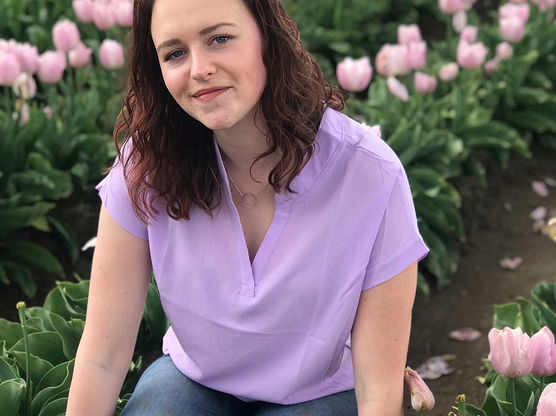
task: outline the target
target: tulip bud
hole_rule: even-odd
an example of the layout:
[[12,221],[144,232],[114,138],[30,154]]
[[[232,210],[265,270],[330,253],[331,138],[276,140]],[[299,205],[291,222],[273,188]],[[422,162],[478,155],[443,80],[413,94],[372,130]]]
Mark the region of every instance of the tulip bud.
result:
[[530,337],[526,334],[524,334],[521,328],[512,329],[506,326],[502,331],[495,328],[491,329],[488,335],[490,350],[488,358],[492,363],[494,370],[499,374],[505,377],[522,377],[527,375],[532,371],[534,354],[530,347]]
[[371,68],[369,57],[363,57],[355,60],[350,57],[347,57],[338,64],[336,69],[336,73],[339,84],[344,90],[358,92],[365,90],[368,86],[372,78],[372,66]]
[[38,74],[39,78],[42,82],[49,83],[57,83],[62,79],[64,71],[66,67],[66,59],[64,53],[59,51],[47,51],[42,54],[39,58],[39,63]]
[[460,41],[458,44],[457,51],[457,60],[459,65],[463,68],[469,69],[476,68],[482,65],[487,55],[488,51],[484,44],[480,42],[470,44],[464,41]]
[[111,5],[102,2],[96,1],[94,4],[93,21],[97,29],[104,31],[114,26],[116,22],[116,17]]
[[68,54],[68,58],[69,62],[72,67],[82,67],[90,63],[91,59],[92,50],[82,43],[80,43],[78,47],[72,50]]
[[497,69],[499,61],[495,58],[486,62],[484,66],[485,72],[490,75],[491,74]]
[[95,6],[92,0],[74,0],[72,4],[74,12],[78,20],[85,23],[92,22],[93,20],[94,10]]
[[409,94],[407,89],[404,84],[402,84],[399,80],[392,76],[387,77],[387,87],[390,92],[396,97],[405,102],[409,100]]
[[437,82],[436,78],[427,74],[420,72],[415,72],[414,77],[414,84],[417,91],[422,94],[432,93],[437,87]]
[[509,17],[507,18],[501,18],[499,21],[499,29],[501,37],[505,40],[509,42],[518,42],[524,37],[525,33],[525,24],[515,17]]
[[431,410],[435,404],[435,400],[434,396],[429,388],[417,372],[407,366],[404,372],[404,378],[411,396],[411,404],[413,409],[419,412]]
[[465,11],[461,11],[453,15],[452,20],[452,25],[456,33],[459,33],[466,27],[467,23],[467,15]]
[[411,42],[421,42],[422,40],[421,34],[418,25],[414,24],[409,25],[405,25],[401,24],[403,25],[398,26],[398,44],[408,44]]
[[506,42],[502,42],[497,45],[496,50],[496,56],[499,60],[503,60],[511,58],[513,55],[513,48],[510,44]]
[[499,19],[512,18],[517,18],[520,22],[524,24],[528,21],[530,13],[530,9],[528,4],[517,4],[507,3],[499,8]]
[[16,80],[13,85],[13,89],[16,96],[20,97],[25,100],[35,97],[37,87],[34,78],[29,74],[25,73],[21,73]]
[[466,26],[463,30],[460,36],[460,38],[468,43],[472,43],[476,41],[478,33],[478,28],[475,26]]
[[439,70],[438,75],[441,80],[445,82],[447,82],[451,81],[456,78],[459,72],[459,68],[457,64],[455,62],[451,62],[451,63],[444,64]]
[[133,17],[133,3],[131,2],[122,0],[114,5],[114,13],[116,22],[119,26],[128,27],[132,27]]
[[544,389],[541,395],[538,403],[537,408],[536,416],[552,416],[556,415],[556,383],[549,383]]
[[449,14],[452,15],[466,10],[467,6],[465,0],[439,0],[438,2],[440,10],[445,14]]
[[427,57],[427,46],[425,42],[412,42],[407,45],[409,63],[411,69],[419,69],[425,66]]
[[38,58],[39,56],[37,47],[32,45],[28,43],[21,43],[23,44],[18,44],[15,50],[15,54],[19,62],[22,72],[33,73],[37,71],[38,65]]
[[539,10],[543,12],[551,9],[556,5],[556,1],[554,0],[531,0],[537,7]]
[[407,75],[411,70],[411,62],[409,58],[409,51],[407,45],[396,45],[386,44],[381,47],[376,56],[375,61],[375,67],[378,73],[385,77],[401,75]]
[[545,326],[531,337],[530,346],[533,352],[534,357],[533,360],[533,367],[531,371],[533,375],[541,377],[544,376],[550,376],[556,373],[556,346],[553,333]]
[[20,65],[16,56],[12,53],[0,50],[0,86],[12,86],[20,74],[21,70]]
[[105,68],[110,69],[114,69],[122,67],[124,64],[124,53],[122,45],[118,42],[110,39],[105,39],[101,44],[99,48],[99,58],[101,63]]
[[54,26],[52,30],[52,35],[54,44],[57,50],[64,52],[67,52],[77,47],[80,42],[80,36],[79,31],[76,25],[72,22],[68,20],[62,20],[57,22]]

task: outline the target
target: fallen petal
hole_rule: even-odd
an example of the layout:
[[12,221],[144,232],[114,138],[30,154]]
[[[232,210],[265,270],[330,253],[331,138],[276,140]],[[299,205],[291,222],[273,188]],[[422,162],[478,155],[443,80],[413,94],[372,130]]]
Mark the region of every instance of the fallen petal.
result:
[[505,203],[503,205],[506,210],[506,211],[510,211],[512,210],[512,206],[511,203],[507,202],[503,202]]
[[423,379],[436,379],[444,375],[450,374],[454,372],[454,369],[450,367],[447,361],[454,359],[456,355],[448,354],[438,356],[434,356],[429,358],[416,369],[416,370]]
[[544,181],[547,185],[554,187],[556,187],[556,180],[552,178],[548,177],[546,177]]
[[535,221],[543,221],[546,217],[548,210],[547,208],[543,206],[539,206],[530,213],[530,218]]
[[514,258],[504,257],[506,258],[501,259],[499,263],[502,268],[511,270],[515,270],[518,266],[522,264],[523,260],[521,257],[512,257]]
[[97,237],[95,236],[89,240],[82,246],[81,250],[84,251],[85,251],[90,248],[94,248],[96,245]]
[[450,332],[449,337],[455,340],[460,341],[473,341],[481,337],[481,332],[473,328],[469,327],[465,327]]
[[540,181],[533,181],[531,184],[533,192],[535,192],[538,196],[543,197],[544,197],[548,196],[549,192],[547,187],[545,183]]

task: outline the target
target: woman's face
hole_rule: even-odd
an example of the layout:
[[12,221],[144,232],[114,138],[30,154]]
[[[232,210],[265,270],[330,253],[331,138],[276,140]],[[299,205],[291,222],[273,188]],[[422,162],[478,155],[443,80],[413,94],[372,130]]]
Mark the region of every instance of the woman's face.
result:
[[[262,56],[263,40],[256,21],[241,0],[155,0],[152,13],[151,34],[158,57],[165,84],[170,93],[185,112],[212,130],[229,129],[243,120],[253,120],[253,115],[265,87],[267,75]],[[200,90],[219,88],[214,92],[199,96]]]

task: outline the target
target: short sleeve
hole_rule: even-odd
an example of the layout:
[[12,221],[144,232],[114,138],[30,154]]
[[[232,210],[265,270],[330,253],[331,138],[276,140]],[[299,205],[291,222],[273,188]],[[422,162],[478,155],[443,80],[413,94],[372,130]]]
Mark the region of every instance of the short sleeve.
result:
[[382,283],[394,277],[415,262],[420,260],[427,256],[429,250],[419,233],[414,205],[409,184],[406,173],[401,164],[393,185],[371,252],[369,262],[367,266],[362,290],[366,290]]
[[123,174],[123,167],[116,157],[113,167],[105,178],[96,185],[95,189],[97,189],[103,204],[114,220],[127,231],[144,240],[148,240],[147,225],[142,222],[136,215],[133,209]]

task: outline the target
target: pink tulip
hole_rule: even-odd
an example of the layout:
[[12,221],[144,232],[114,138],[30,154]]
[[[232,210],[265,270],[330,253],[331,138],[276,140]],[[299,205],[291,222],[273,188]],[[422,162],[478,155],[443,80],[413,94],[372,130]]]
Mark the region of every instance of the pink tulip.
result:
[[520,20],[524,25],[528,21],[530,14],[530,9],[528,4],[519,4],[507,3],[499,8],[499,19],[512,18],[516,18]]
[[510,0],[510,3],[521,4],[525,3],[529,0]]
[[467,5],[465,0],[439,0],[438,2],[440,10],[444,13],[452,15],[466,10]]
[[460,33],[465,27],[467,24],[467,15],[465,11],[462,11],[457,13],[452,16],[452,25],[456,33]]
[[[28,102],[23,102],[20,107],[19,110],[19,125],[23,125],[27,123],[29,121],[30,117],[30,108]],[[14,119],[17,119],[18,115],[17,113],[13,113]]]
[[364,91],[368,86],[371,81],[373,72],[370,62],[369,57],[363,57],[355,60],[350,57],[347,57],[338,64],[336,69],[336,73],[339,84],[344,90],[356,92]]
[[531,0],[537,7],[540,11],[546,11],[551,9],[555,7],[556,5],[556,0]]
[[536,416],[552,416],[556,415],[556,383],[551,383],[546,386],[541,394],[537,407]]
[[101,63],[105,68],[110,69],[114,69],[119,68],[123,66],[125,61],[123,47],[119,42],[109,39],[105,39],[101,44],[99,50],[99,58]]
[[39,56],[37,47],[32,45],[28,43],[21,43],[23,44],[18,44],[15,53],[20,65],[22,72],[30,73],[31,74],[36,72],[38,67],[38,58]]
[[94,4],[93,21],[98,30],[106,30],[112,27],[116,24],[116,17],[112,6],[113,5],[97,1]]
[[413,409],[419,412],[431,410],[435,404],[435,399],[433,394],[429,388],[417,372],[409,367],[406,367],[404,374],[404,380],[408,387],[411,397],[411,404]]
[[495,58],[486,62],[484,65],[485,72],[490,75],[491,74],[497,69],[499,62],[496,58]]
[[88,48],[87,46],[82,43],[80,43],[77,48],[71,50],[68,54],[68,58],[69,62],[72,67],[82,67],[89,64],[91,60],[92,49]]
[[495,328],[491,329],[488,335],[490,350],[488,358],[492,363],[493,368],[499,374],[505,377],[523,377],[530,373],[533,366],[534,351],[530,347],[530,337],[526,334],[524,334],[521,328],[512,329],[506,326],[502,331]]
[[13,85],[13,89],[16,96],[20,97],[25,100],[32,98],[36,95],[37,86],[35,81],[32,75],[28,74],[29,73],[22,72],[15,81]]
[[72,6],[75,14],[78,20],[85,23],[92,22],[93,20],[94,10],[95,6],[92,0],[73,0]]
[[436,78],[427,74],[420,72],[415,72],[414,77],[414,84],[417,91],[422,94],[427,94],[435,91],[437,86],[437,82]]
[[503,60],[511,58],[513,55],[513,48],[510,44],[506,42],[502,42],[497,45],[496,50],[496,56],[499,60]]
[[533,367],[531,371],[533,375],[541,377],[544,376],[550,376],[556,373],[556,346],[554,336],[550,329],[545,326],[531,337],[530,346],[534,355]]
[[414,24],[409,25],[405,25],[401,24],[403,25],[398,26],[398,44],[403,44],[407,45],[411,42],[421,42],[422,40],[421,34],[418,25]]
[[407,45],[408,57],[410,64],[411,69],[420,69],[426,65],[427,55],[427,44],[423,41],[421,42],[412,42]]
[[524,37],[525,33],[525,25],[518,18],[514,17],[510,17],[508,18],[501,18],[499,21],[499,28],[502,39],[503,39],[509,42],[518,42]]
[[125,0],[121,0],[112,7],[114,7],[114,11],[116,23],[120,26],[127,27],[131,27],[133,20],[133,3]]
[[461,33],[460,38],[460,39],[465,41],[468,43],[472,43],[476,41],[478,33],[478,28],[475,26],[466,26]]
[[469,69],[476,68],[482,65],[487,55],[488,51],[484,44],[480,42],[470,44],[464,41],[460,41],[458,44],[457,51],[457,60],[459,65],[463,68]]
[[39,58],[38,74],[39,78],[42,82],[49,83],[57,83],[62,79],[64,71],[66,67],[66,59],[64,53],[59,51],[47,51],[42,54]]
[[457,64],[454,62],[449,63],[445,64],[439,69],[438,74],[439,78],[443,81],[446,82],[453,81],[451,80],[455,79],[459,72],[459,68]]
[[80,36],[79,31],[75,23],[68,20],[62,20],[57,22],[54,26],[52,30],[52,35],[54,44],[57,50],[64,52],[68,52],[73,49],[79,44],[80,40]]
[[391,76],[404,75],[408,74],[411,70],[411,64],[409,57],[408,49],[407,45],[396,45],[386,44],[381,47],[376,56],[375,61],[375,67],[378,73],[385,77]]
[[46,106],[43,108],[43,112],[48,119],[51,119],[53,114],[53,111],[51,107],[50,106]]
[[0,86],[12,86],[20,74],[21,72],[21,68],[17,58],[15,54],[0,50]]
[[387,87],[391,94],[400,99],[400,100],[405,102],[409,100],[409,94],[407,89],[404,84],[402,84],[399,80],[392,76],[387,77]]

